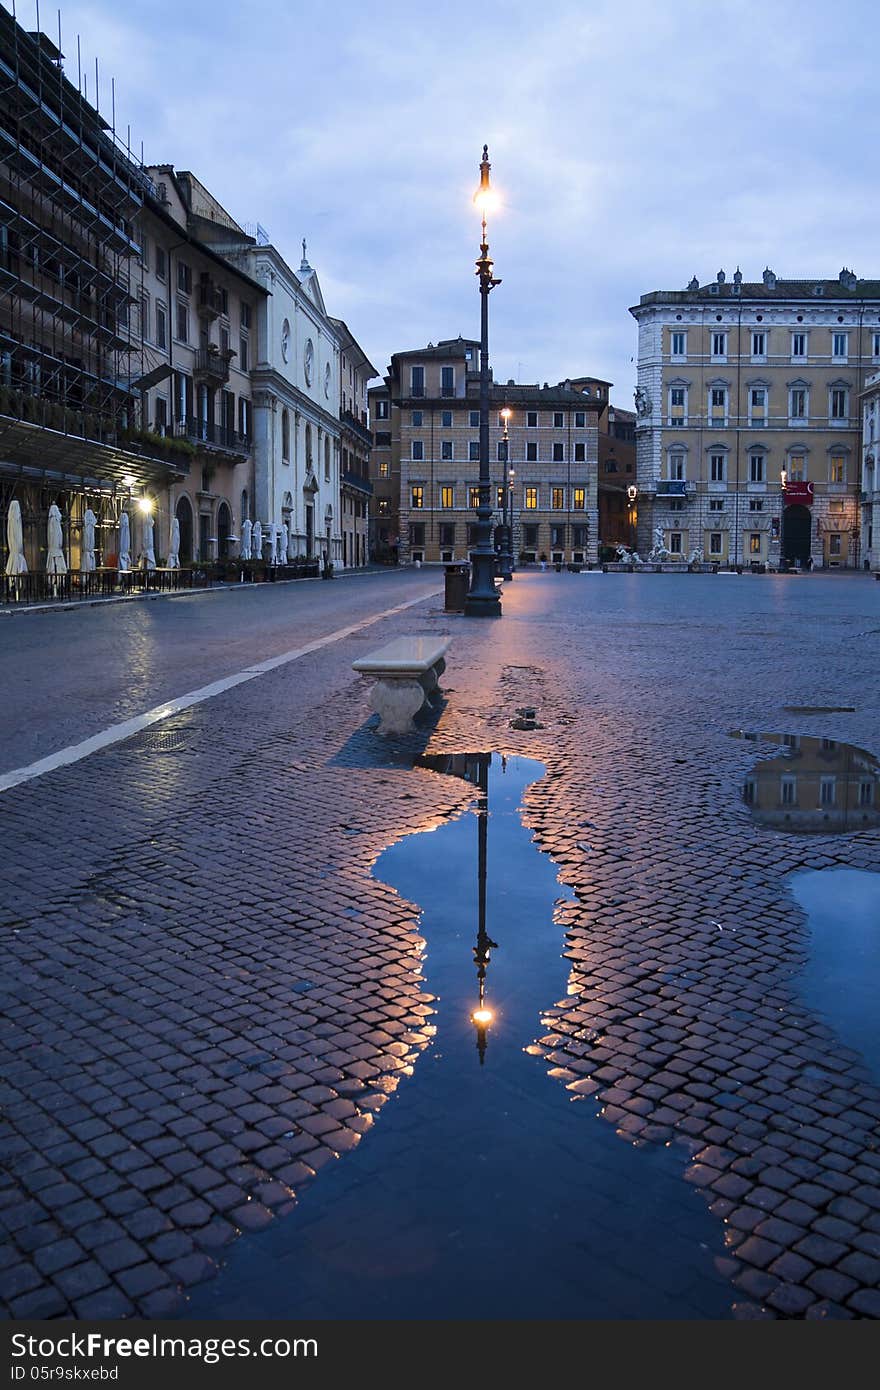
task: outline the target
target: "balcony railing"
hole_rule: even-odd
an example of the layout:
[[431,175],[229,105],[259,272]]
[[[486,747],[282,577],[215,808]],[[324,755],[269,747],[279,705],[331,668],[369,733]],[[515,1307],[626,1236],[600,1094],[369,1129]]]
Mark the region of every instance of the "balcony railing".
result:
[[369,479],[360,474],[345,470],[342,474],[342,484],[353,487],[369,495],[373,494],[373,485]]
[[210,421],[189,417],[175,422],[173,433],[177,436],[186,438],[195,444],[244,454],[250,451],[251,443],[250,438],[236,431]]
[[230,374],[230,362],[235,353],[232,349],[221,350],[215,347],[199,348],[195,354],[194,371],[194,376],[203,378],[222,385],[228,382]]

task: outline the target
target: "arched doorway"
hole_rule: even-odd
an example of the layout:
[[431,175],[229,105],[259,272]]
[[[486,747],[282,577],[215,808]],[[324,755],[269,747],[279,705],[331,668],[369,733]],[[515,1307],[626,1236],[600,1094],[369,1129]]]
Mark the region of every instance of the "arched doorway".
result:
[[193,517],[192,506],[187,496],[183,495],[178,500],[175,511],[175,516],[178,521],[180,530],[180,539],[179,558],[181,566],[188,566],[192,564],[193,558]]
[[806,564],[810,556],[812,514],[809,508],[803,505],[797,504],[784,508],[782,527],[782,554],[784,559],[791,564]]
[[218,557],[221,561],[229,558],[230,550],[229,538],[232,530],[232,522],[231,511],[226,501],[219,503],[217,519]]

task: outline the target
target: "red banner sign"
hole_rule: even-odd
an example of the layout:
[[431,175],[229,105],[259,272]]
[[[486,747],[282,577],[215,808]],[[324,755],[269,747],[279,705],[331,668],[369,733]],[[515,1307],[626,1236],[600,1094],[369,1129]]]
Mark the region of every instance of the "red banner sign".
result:
[[784,487],[784,500],[786,506],[795,505],[811,506],[813,502],[813,482],[796,480],[787,482]]

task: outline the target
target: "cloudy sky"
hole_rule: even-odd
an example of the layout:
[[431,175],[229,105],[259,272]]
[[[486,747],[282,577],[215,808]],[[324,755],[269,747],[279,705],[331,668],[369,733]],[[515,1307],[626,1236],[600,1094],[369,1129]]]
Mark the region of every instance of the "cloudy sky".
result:
[[[616,0],[401,3],[397,0],[263,0],[259,5],[217,0],[65,0],[61,28],[68,75],[76,79],[77,33],[87,71],[100,59],[102,111],[109,112],[110,76],[115,76],[117,125],[148,160],[192,169],[240,222],[261,222],[295,266],[304,235],[331,313],[344,317],[380,372],[393,352],[458,334],[478,336],[479,308],[474,266],[480,229],[472,202],[482,144],[487,141],[503,206],[490,224],[490,247],[503,283],[492,295],[491,349],[496,380],[551,381],[588,372],[614,381],[617,403],[631,406],[637,336],[628,308],[643,292],[713,278],[719,268],[757,280],[766,263],[783,276],[835,276],[845,263],[864,276],[878,276],[876,147],[878,20],[874,0]],[[57,36],[57,9],[43,0],[42,28]],[[18,0],[19,22],[35,28],[34,0]]]

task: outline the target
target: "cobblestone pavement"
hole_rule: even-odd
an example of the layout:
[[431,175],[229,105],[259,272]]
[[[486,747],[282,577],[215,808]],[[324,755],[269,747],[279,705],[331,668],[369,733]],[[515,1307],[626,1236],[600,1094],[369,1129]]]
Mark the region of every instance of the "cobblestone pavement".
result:
[[[526,794],[529,821],[577,897],[563,912],[572,971],[566,998],[548,1009],[535,1043],[556,1082],[595,1099],[580,1109],[585,1126],[605,1125],[646,1157],[666,1145],[685,1183],[702,1192],[726,1252],[716,1257],[738,1317],[873,1317],[880,1314],[880,1080],[800,1000],[796,979],[809,939],[784,877],[797,867],[880,867],[879,833],[803,837],[759,829],[737,796],[755,747],[728,737],[731,728],[818,734],[877,750],[878,587],[861,576],[757,577],[530,575],[515,578],[499,624],[443,615],[435,600],[180,715],[167,725],[5,795],[1,925],[9,948],[3,1015],[2,1219],[9,1231],[0,1288],[13,1317],[186,1312],[185,1291],[214,1274],[218,1260],[259,1255],[262,1227],[288,1215],[309,1184],[395,1120],[394,1092],[419,1085],[419,1055],[430,1041],[432,1001],[423,988],[416,910],[368,874],[382,848],[463,808],[467,786],[409,766],[425,739],[386,746],[364,730],[369,683],[353,675],[349,662],[393,632],[450,630],[447,706],[430,737],[430,751],[492,749],[541,758],[549,774]],[[508,721],[519,705],[536,705],[542,729],[515,732]],[[847,714],[784,715],[785,704],[857,706]]]

